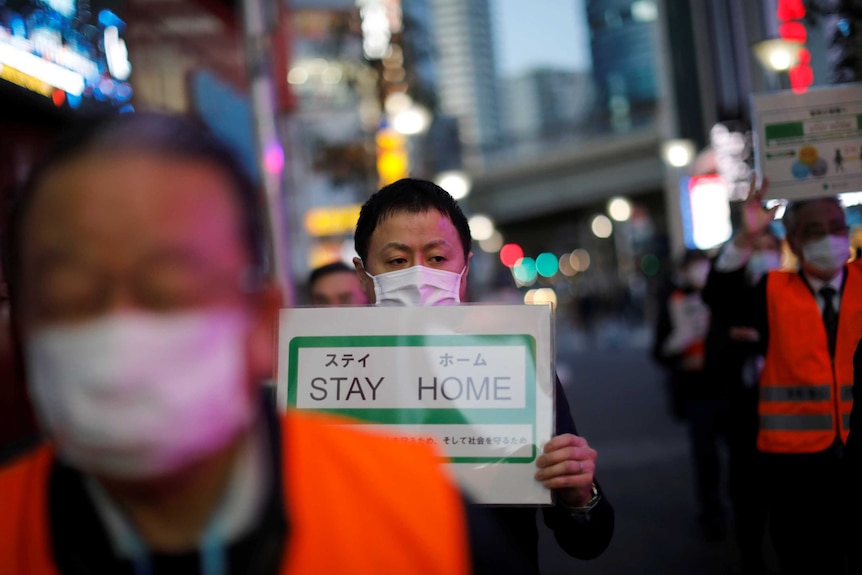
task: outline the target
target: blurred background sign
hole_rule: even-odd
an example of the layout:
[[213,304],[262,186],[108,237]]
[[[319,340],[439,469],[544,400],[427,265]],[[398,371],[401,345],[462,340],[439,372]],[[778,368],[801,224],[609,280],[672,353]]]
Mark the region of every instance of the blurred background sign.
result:
[[683,177],[680,182],[680,198],[686,247],[707,250],[715,247],[730,239],[732,233],[728,189],[723,178],[718,175]]
[[788,91],[754,95],[753,102],[757,133],[756,160],[758,172],[770,180],[769,197],[791,199],[827,196],[862,190],[862,84],[843,84],[835,86],[812,89],[803,94]]

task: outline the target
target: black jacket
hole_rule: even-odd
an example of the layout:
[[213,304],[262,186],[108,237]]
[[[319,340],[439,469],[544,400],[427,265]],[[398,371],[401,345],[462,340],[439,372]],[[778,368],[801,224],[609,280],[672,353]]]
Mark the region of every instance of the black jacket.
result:
[[[536,520],[537,513],[541,513],[546,526],[552,530],[559,545],[568,555],[580,559],[591,559],[597,557],[607,548],[614,530],[614,510],[596,480],[600,496],[598,503],[586,516],[574,515],[559,501],[555,505],[538,509],[530,507],[490,507],[490,511],[512,540],[518,543],[524,555],[535,565],[538,573],[538,530]],[[557,377],[555,384],[556,404],[555,435],[570,433],[577,435],[577,430],[562,385]]]

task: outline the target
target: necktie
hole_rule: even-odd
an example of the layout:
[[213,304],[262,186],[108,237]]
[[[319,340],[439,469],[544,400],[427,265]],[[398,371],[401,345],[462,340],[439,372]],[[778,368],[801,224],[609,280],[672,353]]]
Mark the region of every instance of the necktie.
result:
[[838,314],[834,309],[833,300],[837,292],[833,287],[827,285],[818,290],[823,300],[823,308],[822,315],[827,334],[830,355],[834,358],[837,334],[838,320]]

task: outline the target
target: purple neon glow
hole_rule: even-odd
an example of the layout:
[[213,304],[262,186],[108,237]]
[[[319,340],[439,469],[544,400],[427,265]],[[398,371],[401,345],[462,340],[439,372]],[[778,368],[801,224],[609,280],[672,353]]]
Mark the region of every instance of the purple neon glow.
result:
[[279,174],[282,172],[284,165],[284,152],[282,146],[277,142],[271,142],[266,148],[264,154],[264,166],[268,173],[275,174]]

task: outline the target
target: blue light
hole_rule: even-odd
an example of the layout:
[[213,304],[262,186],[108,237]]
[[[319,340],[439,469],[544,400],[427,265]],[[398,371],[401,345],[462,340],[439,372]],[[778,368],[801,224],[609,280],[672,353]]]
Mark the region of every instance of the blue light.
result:
[[536,263],[534,259],[528,257],[523,259],[513,268],[513,273],[516,279],[523,284],[529,284],[535,281],[537,276]]

